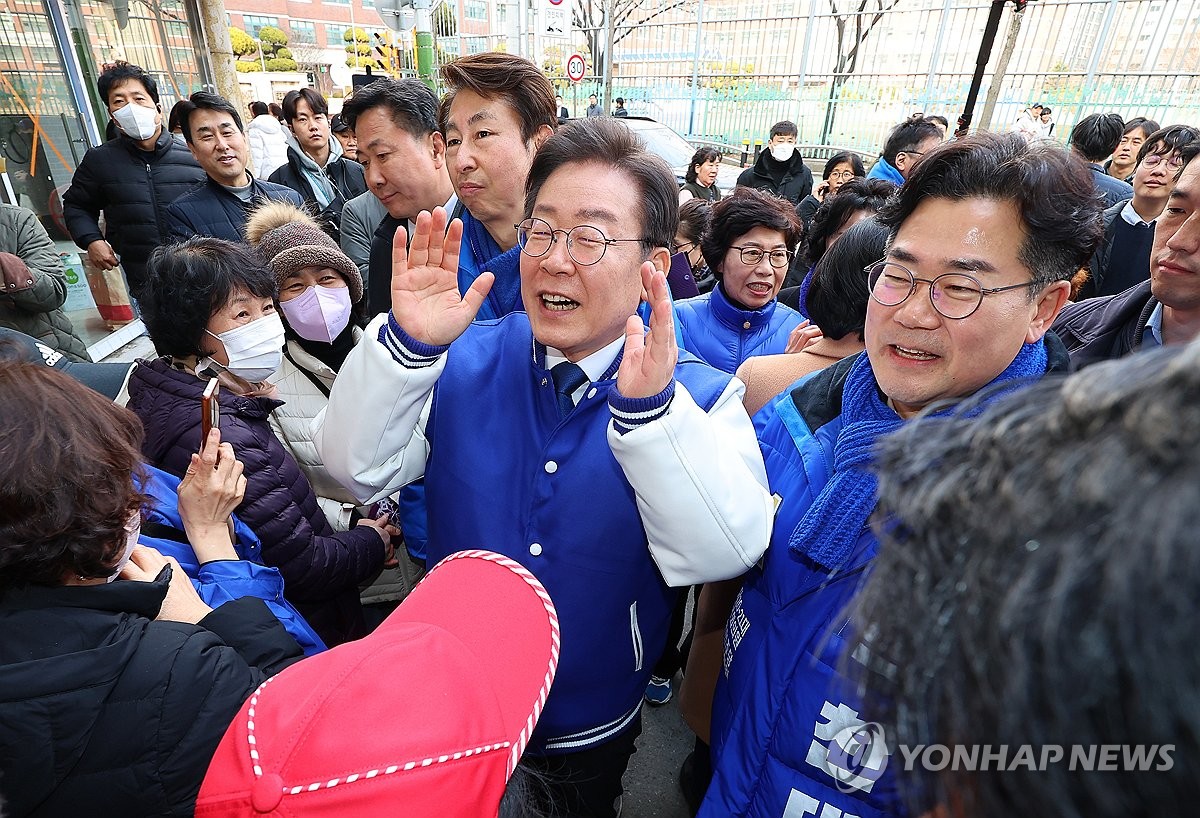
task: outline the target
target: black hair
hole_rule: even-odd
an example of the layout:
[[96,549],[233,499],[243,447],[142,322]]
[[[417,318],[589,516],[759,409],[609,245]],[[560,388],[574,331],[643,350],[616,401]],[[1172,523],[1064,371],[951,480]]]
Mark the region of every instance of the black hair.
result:
[[278,119],[282,119],[283,115],[282,107],[277,102],[273,102],[268,105],[268,113]]
[[438,101],[432,90],[418,80],[409,78],[401,79],[382,78],[358,90],[343,105],[341,115],[350,129],[356,129],[357,118],[376,108],[384,109],[389,113],[392,123],[416,139],[422,139],[439,130],[438,115]]
[[123,62],[118,62],[99,76],[97,82],[97,88],[101,99],[107,107],[109,103],[109,96],[113,87],[130,80],[135,80],[141,83],[152,100],[156,105],[159,101],[159,93],[157,84],[153,77],[140,66]]
[[855,177],[866,177],[866,171],[863,163],[858,154],[852,151],[844,151],[835,154],[827,161],[824,167],[822,177],[823,180],[828,180],[838,164],[845,163],[850,164]]
[[615,99],[615,103],[619,106],[623,106],[625,101],[623,97],[618,97]]
[[1122,136],[1127,135],[1136,130],[1141,130],[1143,139],[1147,139],[1161,127],[1158,122],[1144,117],[1136,117],[1126,121],[1122,132]]
[[803,227],[791,202],[763,191],[745,187],[737,187],[732,194],[713,205],[707,229],[701,237],[701,249],[707,265],[719,279],[722,275],[722,270],[728,250],[740,237],[759,226],[781,232],[788,250],[793,253],[803,233]]
[[945,129],[949,130],[949,122],[947,118],[941,115],[930,115],[925,118],[926,120],[932,123],[939,124]]
[[548,138],[535,155],[526,184],[525,217],[531,216],[542,186],[553,173],[568,164],[597,164],[622,171],[633,184],[628,201],[638,203],[644,250],[648,253],[656,247],[671,247],[678,225],[678,188],[674,174],[664,160],[649,151],[640,137],[623,124],[606,117],[593,117],[568,122]]
[[1088,262],[1103,236],[1102,210],[1089,167],[1055,145],[1040,140],[1030,143],[1017,133],[1002,134],[980,133],[938,146],[922,159],[906,182],[880,212],[879,219],[895,235],[905,221],[925,199],[940,198],[958,201],[974,198],[1013,202],[1020,215],[1024,237],[1017,256],[1030,272],[1037,287],[1030,290],[1030,299],[1037,297],[1039,289],[1057,281],[1069,281]]
[[694,154],[685,173],[685,181],[689,183],[695,183],[697,179],[696,166],[715,160],[719,162],[721,158],[721,153],[716,149],[709,147],[700,147]]
[[246,244],[208,237],[193,237],[181,243],[161,246],[154,250],[146,265],[147,278],[139,302],[144,323],[157,352],[164,356],[184,357],[204,355],[203,342],[205,330],[212,315],[226,304],[237,291],[243,290],[256,297],[276,297],[278,285],[275,277],[260,254]]
[[826,197],[814,215],[806,240],[800,254],[801,264],[805,270],[814,267],[826,251],[829,239],[837,232],[852,214],[861,211],[878,212],[896,190],[895,186],[883,179],[854,178],[845,183],[834,195]]
[[1043,106],[1040,112],[1039,116],[1052,113],[1052,109],[1048,106]]
[[885,142],[882,153],[883,158],[890,164],[895,166],[896,157],[898,153],[915,151],[921,144],[931,138],[942,139],[944,135],[936,126],[921,114],[916,114],[895,126],[889,134]]
[[679,225],[676,233],[699,245],[699,243],[711,217],[712,204],[708,200],[693,198],[688,200],[679,206]]
[[1124,133],[1124,122],[1117,113],[1090,114],[1075,125],[1070,134],[1070,145],[1085,159],[1090,162],[1100,162],[1112,154],[1117,148]]
[[837,341],[853,331],[862,341],[869,291],[865,268],[885,255],[889,233],[875,218],[867,218],[852,226],[822,257],[815,267],[814,276],[805,300],[809,317],[821,330],[823,335]]
[[261,115],[265,115],[269,113],[269,108],[266,102],[258,101],[250,102],[249,109],[253,118]]
[[1184,125],[1174,125],[1159,129],[1149,135],[1141,146],[1137,155],[1137,163],[1140,164],[1145,157],[1152,153],[1162,155],[1169,155],[1200,139],[1200,130]]
[[187,106],[191,103],[185,99],[177,102],[173,105],[169,114],[167,124],[167,128],[168,132],[174,133],[176,128],[182,128],[182,119],[184,112],[188,109]]
[[225,98],[210,92],[199,91],[192,94],[186,101],[182,101],[176,107],[180,108],[180,117],[179,122],[186,141],[190,146],[193,142],[190,124],[190,115],[197,110],[209,110],[222,112],[230,115],[239,131],[244,132],[242,120],[236,108]]
[[[934,773],[917,760],[900,775],[913,815],[947,812],[979,818],[1125,818],[1193,814],[1200,778],[1200,653],[1195,650],[1193,589],[1200,586],[1200,557],[1191,510],[1200,505],[1200,343],[1094,365],[1066,379],[1047,377],[982,409],[975,417],[918,418],[879,442],[879,502],[874,524],[882,544],[851,616],[859,633],[869,634],[863,677],[866,718],[880,723],[890,746],[987,747],[993,754],[1008,744],[1007,761],[977,770],[955,762]],[[1126,761],[1095,767],[1097,747],[1153,748],[1150,766]],[[1036,764],[1014,764],[1014,754],[1023,746],[1033,747]],[[1059,763],[1039,763],[1055,744],[1064,752]],[[844,661],[852,675],[864,665]]]
[[776,123],[771,127],[769,139],[778,136],[787,136],[798,137],[798,129],[795,123],[787,120],[783,120]]
[[297,106],[301,101],[305,101],[314,115],[328,115],[328,104],[323,95],[310,87],[299,88],[286,92],[282,102],[282,109],[285,120],[289,127],[297,114]]

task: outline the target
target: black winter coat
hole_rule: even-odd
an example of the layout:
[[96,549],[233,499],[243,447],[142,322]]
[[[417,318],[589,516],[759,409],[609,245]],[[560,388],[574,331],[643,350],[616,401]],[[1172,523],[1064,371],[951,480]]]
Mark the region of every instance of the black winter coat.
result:
[[302,160],[297,149],[289,144],[287,152],[288,162],[274,171],[269,178],[270,182],[287,186],[301,195],[310,212],[319,214],[319,220],[328,226],[327,230],[335,239],[339,240],[341,212],[346,202],[367,191],[364,168],[358,163],[345,157],[333,160],[325,168],[326,175],[333,187],[334,197],[330,204],[322,208],[302,168]]
[[0,794],[7,816],[87,816],[94,818],[141,816],[190,816],[209,761],[230,721],[260,683],[302,657],[301,649],[259,598],[244,598],[223,604],[195,625],[154,620],[165,597],[169,576],[165,570],[154,583],[118,581],[106,585],[27,588],[9,591],[0,601]]
[[1151,293],[1151,282],[1146,281],[1115,295],[1093,298],[1067,305],[1055,320],[1052,329],[1061,339],[1069,352],[1074,369],[1079,369],[1100,361],[1119,358],[1141,347],[1148,319],[1159,302]]
[[[380,571],[385,555],[384,543],[376,531],[364,526],[336,533],[321,510],[312,487],[287,448],[274,436],[267,415],[282,402],[265,398],[246,398],[224,390],[219,396],[222,441],[230,443],[243,465],[248,488],[235,513],[261,538],[263,563],[279,568],[285,582],[285,594],[329,646],[366,634],[358,588]],[[201,431],[200,399],[205,383],[190,373],[172,368],[166,359],[139,362],[129,379],[129,407],[141,420],[145,429],[144,454],[151,464],[182,477],[193,453],[199,450]]]
[[303,203],[299,195],[286,187],[251,178],[252,199],[248,202],[243,201],[220,184],[205,176],[204,180],[176,200],[167,210],[168,227],[173,241],[180,241],[199,235],[239,242],[244,239],[244,230],[249,212],[263,202],[270,200],[287,202],[302,208]]
[[[793,205],[797,205],[813,191],[813,176],[811,171],[805,164],[799,150],[795,151],[785,167],[775,160],[768,150],[763,149],[754,165],[742,172],[738,177],[737,186],[759,189],[789,200]],[[772,169],[782,170],[782,176],[777,184],[771,173]]]
[[[119,256],[132,292],[136,298],[145,279],[145,264],[153,249],[172,240],[166,213],[168,206],[207,177],[188,149],[177,144],[164,127],[152,153],[143,152],[133,140],[124,135],[88,150],[76,169],[70,186],[63,198],[63,210],[67,228],[76,244],[84,250],[94,241],[106,238]],[[102,210],[105,216],[107,236],[101,232],[98,221]]]

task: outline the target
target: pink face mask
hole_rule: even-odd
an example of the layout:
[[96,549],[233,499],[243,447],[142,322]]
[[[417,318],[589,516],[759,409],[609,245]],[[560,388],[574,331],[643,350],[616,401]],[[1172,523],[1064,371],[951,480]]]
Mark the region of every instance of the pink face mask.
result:
[[320,286],[311,286],[295,298],[280,303],[280,307],[290,327],[303,339],[329,343],[338,337],[348,324],[352,306],[348,287],[333,288]]

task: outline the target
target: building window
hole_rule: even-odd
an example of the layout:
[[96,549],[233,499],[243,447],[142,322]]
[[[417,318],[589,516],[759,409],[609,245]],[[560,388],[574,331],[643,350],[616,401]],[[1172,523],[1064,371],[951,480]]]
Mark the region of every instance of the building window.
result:
[[244,29],[251,37],[258,38],[261,28],[269,26],[274,27],[278,27],[279,23],[278,18],[272,17],[253,15],[243,15],[243,19]]
[[349,26],[333,24],[325,24],[327,46],[332,47],[346,44],[343,38],[345,32],[349,30]]
[[375,8],[375,0],[361,0],[361,4],[363,8]]
[[316,35],[314,23],[307,21],[301,21],[294,20],[290,21],[291,41],[297,44],[316,44]]
[[339,5],[343,6],[350,5],[350,0],[322,0],[324,5]]
[[465,0],[464,7],[465,16],[467,19],[487,21],[487,4],[481,0]]

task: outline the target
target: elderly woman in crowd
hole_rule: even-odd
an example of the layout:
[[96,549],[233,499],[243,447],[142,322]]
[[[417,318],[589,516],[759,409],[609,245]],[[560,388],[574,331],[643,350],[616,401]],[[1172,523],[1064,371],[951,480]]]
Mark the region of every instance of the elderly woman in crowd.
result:
[[713,207],[708,228],[701,240],[703,255],[719,281],[711,292],[676,304],[676,315],[684,348],[722,371],[733,373],[747,357],[785,351],[791,331],[804,320],[796,311],[775,300],[802,230],[793,206],[785,200],[754,189],[740,188]]
[[[6,454],[0,460],[0,758],[5,806],[12,815],[190,816],[207,764],[231,718],[259,684],[300,657],[300,648],[259,598],[241,598],[213,608],[204,603],[177,562],[137,544],[145,499],[136,488],[141,428],[133,414],[43,363],[0,362],[0,449]],[[194,482],[204,483],[206,526],[191,516],[186,530],[200,560],[237,559],[226,522],[242,481],[231,448],[221,445],[224,462],[192,460],[182,493]]]
[[811,320],[821,330],[822,336],[799,352],[748,358],[738,369],[737,376],[747,385],[743,400],[748,413],[752,415],[799,379],[864,349],[864,324],[869,294],[866,268],[884,256],[888,232],[872,218],[867,218],[848,230],[837,243],[826,252],[818,263],[808,297]]
[[718,202],[722,197],[716,183],[721,159],[721,153],[714,148],[701,147],[694,154],[685,175],[685,182],[681,187],[679,198],[681,204],[694,198],[710,202]]
[[286,595],[330,646],[366,634],[357,586],[371,579],[392,555],[391,536],[398,533],[385,518],[363,520],[351,530],[336,532],[320,509],[315,491],[291,454],[272,431],[269,416],[280,404],[268,379],[278,371],[283,358],[284,328],[275,307],[276,279],[257,254],[247,246],[209,238],[196,238],[157,250],[148,265],[149,280],[140,305],[148,332],[161,358],[140,362],[129,379],[130,406],[146,427],[144,450],[149,461],[169,472],[182,474],[201,437],[201,397],[211,377],[220,381],[220,429],[246,465],[247,491],[236,513],[261,539],[263,560],[283,573]]

